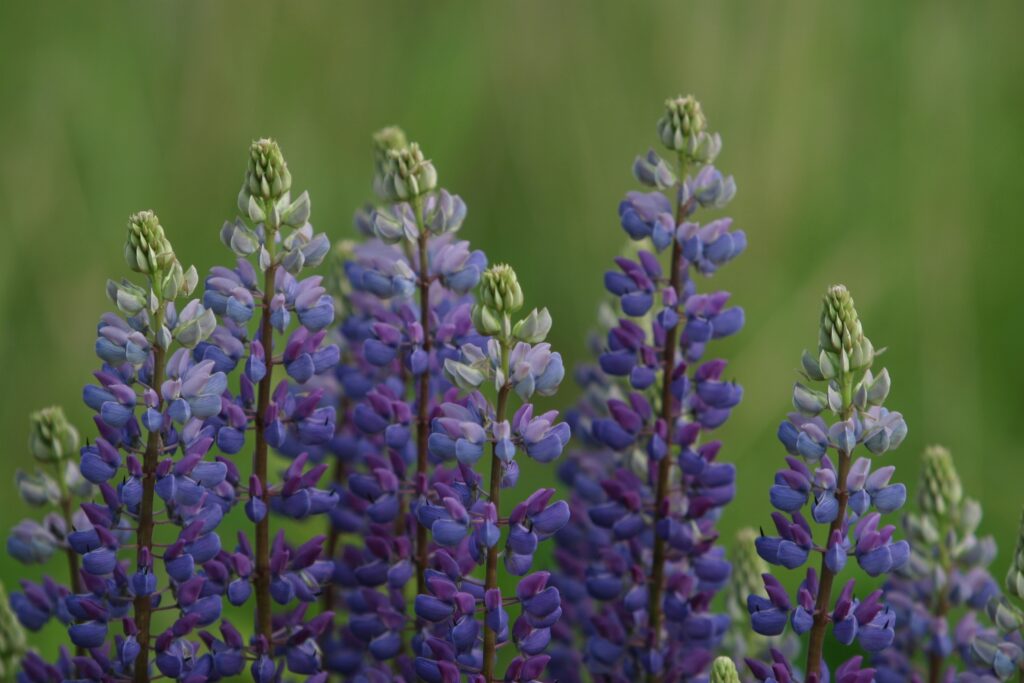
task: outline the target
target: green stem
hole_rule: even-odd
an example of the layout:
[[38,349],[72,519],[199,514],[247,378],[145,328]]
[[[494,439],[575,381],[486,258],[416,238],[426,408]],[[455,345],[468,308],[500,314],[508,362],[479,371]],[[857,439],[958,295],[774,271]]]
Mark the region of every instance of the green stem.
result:
[[[137,566],[141,567],[144,560],[144,551],[148,550],[151,559],[154,527],[154,506],[156,471],[162,449],[162,435],[158,429],[149,432],[145,451],[143,456],[142,497],[140,508],[137,537]],[[135,683],[146,683],[149,679],[149,660],[152,607],[152,596],[145,595],[134,598],[134,611],[135,623],[138,630],[137,640],[140,649],[135,661],[134,677]],[[157,293],[161,304],[153,316],[153,370],[150,386],[157,393],[158,409],[163,409],[160,388],[164,379],[164,362],[166,351],[159,344],[159,335],[163,325],[164,311],[162,297]],[[153,287],[158,288],[158,278]]]
[[[948,583],[938,587],[936,601],[933,607],[933,616],[939,619],[944,619],[950,610],[949,591]],[[943,570],[943,576],[948,579],[952,571],[952,559],[948,551],[946,544],[949,528],[947,523],[943,530],[943,536],[938,545],[940,566]],[[942,678],[942,673],[944,658],[941,654],[934,652],[929,655],[928,664],[928,683],[939,683]],[[1021,675],[1024,681],[1024,670]]]
[[[510,346],[506,339],[501,341],[501,362],[503,375],[506,379],[498,394],[495,420],[500,423],[506,419],[508,397],[511,387],[509,380],[509,364]],[[484,630],[483,665],[482,673],[485,681],[493,681],[496,662],[497,632],[485,625]],[[491,467],[489,487],[489,498],[500,518],[500,496],[502,473],[502,463],[497,454],[497,443],[492,450]],[[498,588],[498,547],[497,544],[488,548],[486,559],[485,578],[485,592]]]

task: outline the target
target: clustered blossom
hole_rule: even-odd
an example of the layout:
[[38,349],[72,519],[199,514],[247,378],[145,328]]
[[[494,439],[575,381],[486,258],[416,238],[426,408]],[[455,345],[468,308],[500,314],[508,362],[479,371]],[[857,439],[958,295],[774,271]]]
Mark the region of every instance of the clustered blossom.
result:
[[[828,671],[822,659],[823,640],[830,625],[834,639],[844,646],[856,641],[867,652],[880,652],[895,640],[896,612],[884,602],[882,589],[856,598],[854,578],[843,583],[833,603],[832,581],[843,572],[851,555],[868,576],[887,575],[904,567],[911,556],[908,542],[894,539],[895,526],[882,524],[882,515],[898,510],[907,499],[904,485],[891,482],[893,467],[874,467],[870,458],[853,458],[853,451],[860,445],[876,457],[899,446],[906,434],[906,425],[901,416],[882,407],[891,387],[887,370],[873,375],[874,348],[864,333],[851,297],[844,286],[833,286],[825,296],[819,335],[819,352],[816,358],[805,352],[802,364],[807,381],[828,383],[821,391],[797,382],[792,398],[797,411],[780,425],[778,436],[788,452],[786,469],[778,471],[769,498],[776,511],[772,515],[776,534],[764,534],[755,540],[758,554],[769,564],[796,570],[808,563],[812,553],[822,556],[819,570],[809,565],[794,600],[771,572],[763,575],[765,594],[750,594],[747,605],[754,632],[777,637],[789,626],[796,635],[808,634],[808,658],[804,673],[806,682],[828,680]],[[759,681],[783,681],[796,680],[783,652],[772,650],[773,665],[748,658],[749,669]],[[855,657],[836,669],[832,680],[871,681],[876,671],[861,667],[861,657]],[[827,527],[816,544],[812,523]],[[821,415],[836,416],[830,425]]]
[[895,638],[893,646],[875,655],[872,660],[878,682],[950,680],[959,667],[969,673],[980,673],[971,651],[971,640],[982,631],[977,615],[990,601],[998,599],[999,587],[986,569],[995,557],[996,547],[992,538],[975,536],[981,520],[981,506],[977,501],[965,497],[950,453],[944,448],[933,446],[924,451],[917,512],[906,515],[904,527],[912,548],[909,561],[888,578],[884,587],[887,602],[896,614]]
[[[892,466],[875,462],[907,437],[903,417],[884,406],[891,385],[844,286],[826,292],[816,355],[805,352],[790,414],[777,431],[788,456],[770,486],[771,528],[740,531],[728,556],[715,527],[736,492],[736,468],[718,459],[723,444],[712,437],[744,396],[722,360],[707,356],[711,343],[740,332],[745,314],[725,291],[698,291],[698,285],[745,251],[747,235],[713,213],[732,201],[736,184],[712,165],[722,146],[695,97],[670,98],[656,129],[668,155],[651,150],[632,165],[643,192],[629,192],[618,206],[619,223],[632,242],[603,280],[608,294],[591,347],[598,361],[575,371],[583,396],[565,418],[533,401],[556,394],[566,371],[547,339],[553,323],[547,308],[530,309],[515,272],[457,237],[468,213],[463,199],[440,186],[434,163],[395,126],[374,135],[374,188],[379,200],[355,213],[359,241],[331,242],[310,225],[310,195],[292,196],[292,175],[276,141],[253,141],[234,219],[224,223],[219,237],[237,261],[211,270],[197,299],[197,270],[183,267],[156,214],[147,210],[130,216],[123,258],[138,278],[106,283],[114,311],[100,316],[94,350],[101,364],[81,394],[96,428],[84,444],[59,407],[33,413],[28,446],[37,468],[15,476],[21,498],[46,516],[17,523],[7,538],[7,553],[26,565],[64,560],[67,577],[24,581],[8,598],[0,585],[0,679],[31,683],[173,680],[198,683],[250,676],[255,683],[336,678],[355,683],[536,683],[550,681],[741,683],[994,683],[1024,675],[1024,610],[1010,599],[1024,599],[1024,520],[1003,595],[988,571],[996,544],[977,535],[982,507],[966,497],[948,451],[927,449],[916,510],[904,518],[905,541],[885,518],[903,508],[908,494]],[[521,455],[543,465],[558,461],[574,436],[577,443],[558,470],[571,500],[544,486],[519,493]],[[51,660],[27,647],[23,628],[36,632],[57,619],[71,642]],[[836,643],[867,652],[831,668],[823,656],[828,632]],[[794,594],[767,568],[803,570]],[[227,616],[237,609],[252,610],[252,629],[245,633]],[[853,564],[883,588],[858,592]],[[305,272],[331,257],[328,279]],[[543,566],[549,539],[554,539],[555,572]],[[807,638],[807,662],[792,661]]]
[[579,657],[573,635],[567,628],[561,631],[557,671],[560,680],[583,680],[578,661],[600,680],[695,680],[705,675],[730,619],[709,609],[713,597],[728,582],[730,567],[717,541],[716,521],[735,492],[735,467],[717,460],[722,443],[706,436],[723,424],[742,397],[742,388],[727,378],[725,360],[704,360],[709,342],[736,334],[744,323],[743,309],[730,305],[728,292],[698,293],[698,276],[709,276],[744,250],[747,238],[724,217],[700,224],[694,220],[699,209],[720,209],[732,198],[736,185],[711,165],[721,144],[717,135],[708,134],[699,104],[691,97],[670,100],[658,128],[663,142],[674,155],[674,165],[652,150],[633,167],[638,180],[655,191],[629,193],[618,209],[622,227],[639,245],[633,255],[616,258],[617,270],[607,272],[604,286],[617,299],[616,316],[599,351],[599,368],[585,369],[579,375],[586,393],[572,425],[582,447],[561,468],[560,475],[574,490],[572,523],[558,535],[559,585],[565,597],[567,615],[580,624],[584,636]]
[[[506,519],[500,518],[502,492],[517,485],[519,468],[515,457],[520,450],[538,462],[549,463],[560,455],[569,440],[569,425],[558,421],[556,410],[538,414],[529,400],[535,395],[553,395],[564,374],[561,357],[544,342],[552,323],[546,309],[535,310],[515,323],[513,316],[523,306],[524,296],[513,269],[503,264],[490,267],[484,274],[472,316],[477,331],[490,336],[485,348],[467,343],[461,349],[461,359],[449,359],[444,366],[450,380],[466,393],[442,404],[431,424],[429,447],[434,457],[455,467],[440,470],[431,490],[417,501],[414,510],[418,522],[429,530],[436,546],[426,577],[426,590],[416,597],[415,612],[427,624],[415,663],[416,676],[428,683],[439,683],[464,679],[476,683],[497,680],[529,682],[540,678],[551,657],[544,654],[562,612],[562,598],[548,571],[534,571],[534,557],[540,542],[553,537],[569,520],[569,507],[565,501],[551,501],[555,491],[547,487],[535,490],[514,506]],[[499,558],[506,574],[519,578],[514,596],[503,596],[498,584]],[[516,653],[503,674],[497,673],[497,650],[509,644]],[[487,448],[490,452],[487,482],[477,470]],[[523,404],[509,417],[508,401],[514,393]],[[521,610],[514,622],[507,609],[517,603]],[[485,387],[495,387],[495,402],[485,396]],[[484,582],[474,575],[474,568],[484,566]]]

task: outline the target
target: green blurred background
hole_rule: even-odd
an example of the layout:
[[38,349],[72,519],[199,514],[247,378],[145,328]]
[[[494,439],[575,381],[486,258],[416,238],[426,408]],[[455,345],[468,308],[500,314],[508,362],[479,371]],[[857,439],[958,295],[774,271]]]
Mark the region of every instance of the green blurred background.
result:
[[[103,282],[125,272],[121,251],[127,214],[147,207],[157,211],[182,260],[201,269],[229,260],[216,235],[222,220],[232,216],[250,139],[271,134],[281,140],[298,188],[310,189],[314,224],[336,238],[351,236],[351,212],[370,195],[370,132],[385,124],[401,123],[435,161],[444,185],[463,196],[471,209],[463,236],[519,270],[530,303],[549,306],[555,319],[554,342],[573,363],[585,358],[584,339],[602,295],[601,275],[625,241],[616,219],[617,201],[636,184],[629,175],[633,157],[655,143],[654,125],[666,96],[694,92],[725,143],[718,167],[735,175],[740,190],[729,211],[749,236],[750,250],[709,284],[732,290],[749,315],[743,334],[718,346],[747,395],[724,431],[723,457],[739,464],[741,497],[726,513],[724,528],[767,522],[767,486],[784,453],[774,438],[804,346],[814,345],[820,294],[835,280],[850,285],[872,340],[891,349],[883,357],[895,380],[890,405],[906,414],[911,436],[892,457],[903,481],[916,481],[917,456],[925,443],[942,442],[954,450],[969,492],[986,502],[985,530],[996,533],[1003,549],[995,573],[1006,570],[1022,501],[1019,429],[1024,407],[1020,286],[1024,79],[1024,5],[1019,2],[716,3],[560,2],[479,3],[177,2],[0,3],[0,273],[0,358],[4,359],[0,422],[4,440],[0,482],[30,464],[25,446],[28,411],[62,402],[87,436],[93,434],[79,391],[91,377],[95,320],[107,307]],[[25,512],[12,487],[3,492],[0,526],[9,527]],[[27,572],[4,555],[0,575],[9,585]],[[576,389],[566,383],[565,405]]]

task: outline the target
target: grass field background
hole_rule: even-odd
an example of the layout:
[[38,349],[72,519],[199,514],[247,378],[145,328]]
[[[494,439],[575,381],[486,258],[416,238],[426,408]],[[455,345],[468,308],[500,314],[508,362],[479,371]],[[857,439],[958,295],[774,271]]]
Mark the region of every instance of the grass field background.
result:
[[[232,216],[250,139],[270,135],[280,139],[297,187],[310,189],[314,224],[335,239],[351,235],[351,212],[370,195],[370,133],[384,124],[401,123],[435,161],[443,183],[470,205],[464,237],[517,268],[530,304],[550,306],[555,322],[552,340],[571,364],[585,358],[585,338],[602,295],[601,275],[625,241],[615,215],[620,196],[635,185],[629,170],[633,157],[656,143],[654,125],[666,96],[693,92],[725,143],[718,167],[735,175],[740,191],[729,210],[749,237],[749,250],[709,284],[731,290],[748,313],[744,334],[717,346],[747,394],[723,433],[723,457],[738,464],[741,496],[724,517],[724,529],[768,522],[767,486],[784,453],[773,435],[786,410],[801,350],[814,344],[820,295],[833,281],[847,283],[895,381],[889,405],[905,414],[911,430],[906,444],[891,456],[901,481],[916,482],[918,455],[926,443],[946,443],[956,456],[968,491],[985,503],[984,530],[997,533],[1001,548],[996,574],[1007,567],[1024,498],[1021,429],[1024,401],[1021,204],[1024,199],[1024,44],[1020,40],[1024,4],[1006,3],[683,3],[679,2],[363,3],[176,2],[0,3],[0,357],[2,362],[0,483],[31,463],[25,446],[28,411],[52,403],[63,403],[87,436],[94,433],[79,395],[93,365],[94,323],[107,306],[103,282],[125,272],[121,251],[127,214],[147,207],[157,211],[182,260],[204,270],[230,257],[216,238],[221,221]],[[0,526],[8,528],[26,512],[11,487],[1,491]],[[9,586],[27,572],[4,554],[0,574]],[[47,648],[61,635],[50,630],[34,641]],[[568,406],[576,389],[568,382],[560,398]],[[550,475],[533,470],[533,484],[547,483]]]

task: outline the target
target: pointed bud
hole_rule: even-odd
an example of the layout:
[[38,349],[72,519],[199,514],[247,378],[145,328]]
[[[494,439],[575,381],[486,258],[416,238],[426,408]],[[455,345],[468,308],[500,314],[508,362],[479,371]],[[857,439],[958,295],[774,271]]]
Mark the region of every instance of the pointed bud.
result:
[[940,519],[956,514],[962,500],[962,486],[950,452],[941,446],[928,446],[922,457],[922,476],[919,493],[919,504],[922,511]]
[[[264,138],[251,142],[247,171],[239,199],[239,204],[247,214],[250,200],[275,202],[290,191],[291,184],[291,175],[278,143],[272,139]],[[244,196],[245,202],[244,206],[242,200]]]
[[690,146],[692,140],[706,131],[706,120],[700,103],[691,95],[687,95],[665,100],[665,112],[657,125],[659,136],[662,142],[667,148],[681,152],[686,151]]
[[735,665],[732,660],[727,657],[721,656],[714,660],[711,670],[710,677],[710,683],[740,683],[739,676]]
[[479,299],[481,305],[490,309],[499,314],[514,313],[522,307],[524,302],[523,293],[514,270],[508,264],[494,264],[483,273],[480,284]]
[[383,171],[375,182],[375,189],[382,198],[394,201],[407,201],[426,194],[437,187],[437,173],[431,161],[426,159],[418,144],[413,142],[401,147],[387,150]]
[[132,215],[129,219],[127,236],[124,253],[126,264],[133,270],[154,277],[158,277],[169,270],[176,261],[172,246],[166,237],[156,214],[151,211],[142,211]]
[[527,317],[517,323],[513,329],[513,335],[518,340],[533,344],[543,342],[550,331],[552,324],[552,320],[549,312],[547,308],[543,308],[539,310],[533,309]]
[[1016,549],[1011,566],[1007,574],[1005,583],[1006,583],[1007,592],[1019,598],[1024,598],[1024,514],[1022,514],[1021,522]]
[[79,434],[67,419],[61,407],[53,406],[34,413],[30,416],[31,429],[29,440],[29,449],[35,459],[41,462],[56,462],[67,458],[78,452],[79,446]]
[[[373,136],[374,170],[374,176],[375,190],[378,183],[382,183],[387,170],[389,161],[388,156],[390,152],[399,150],[409,145],[405,131],[397,126],[389,126],[376,131]],[[385,194],[378,190],[378,194]],[[380,185],[381,190],[384,185]]]
[[[829,289],[824,298],[819,335],[819,349],[822,357],[826,357],[837,375],[869,368],[873,360],[874,352],[872,344],[864,335],[851,295],[844,285],[835,285]],[[825,376],[824,360],[819,356],[819,363]]]

